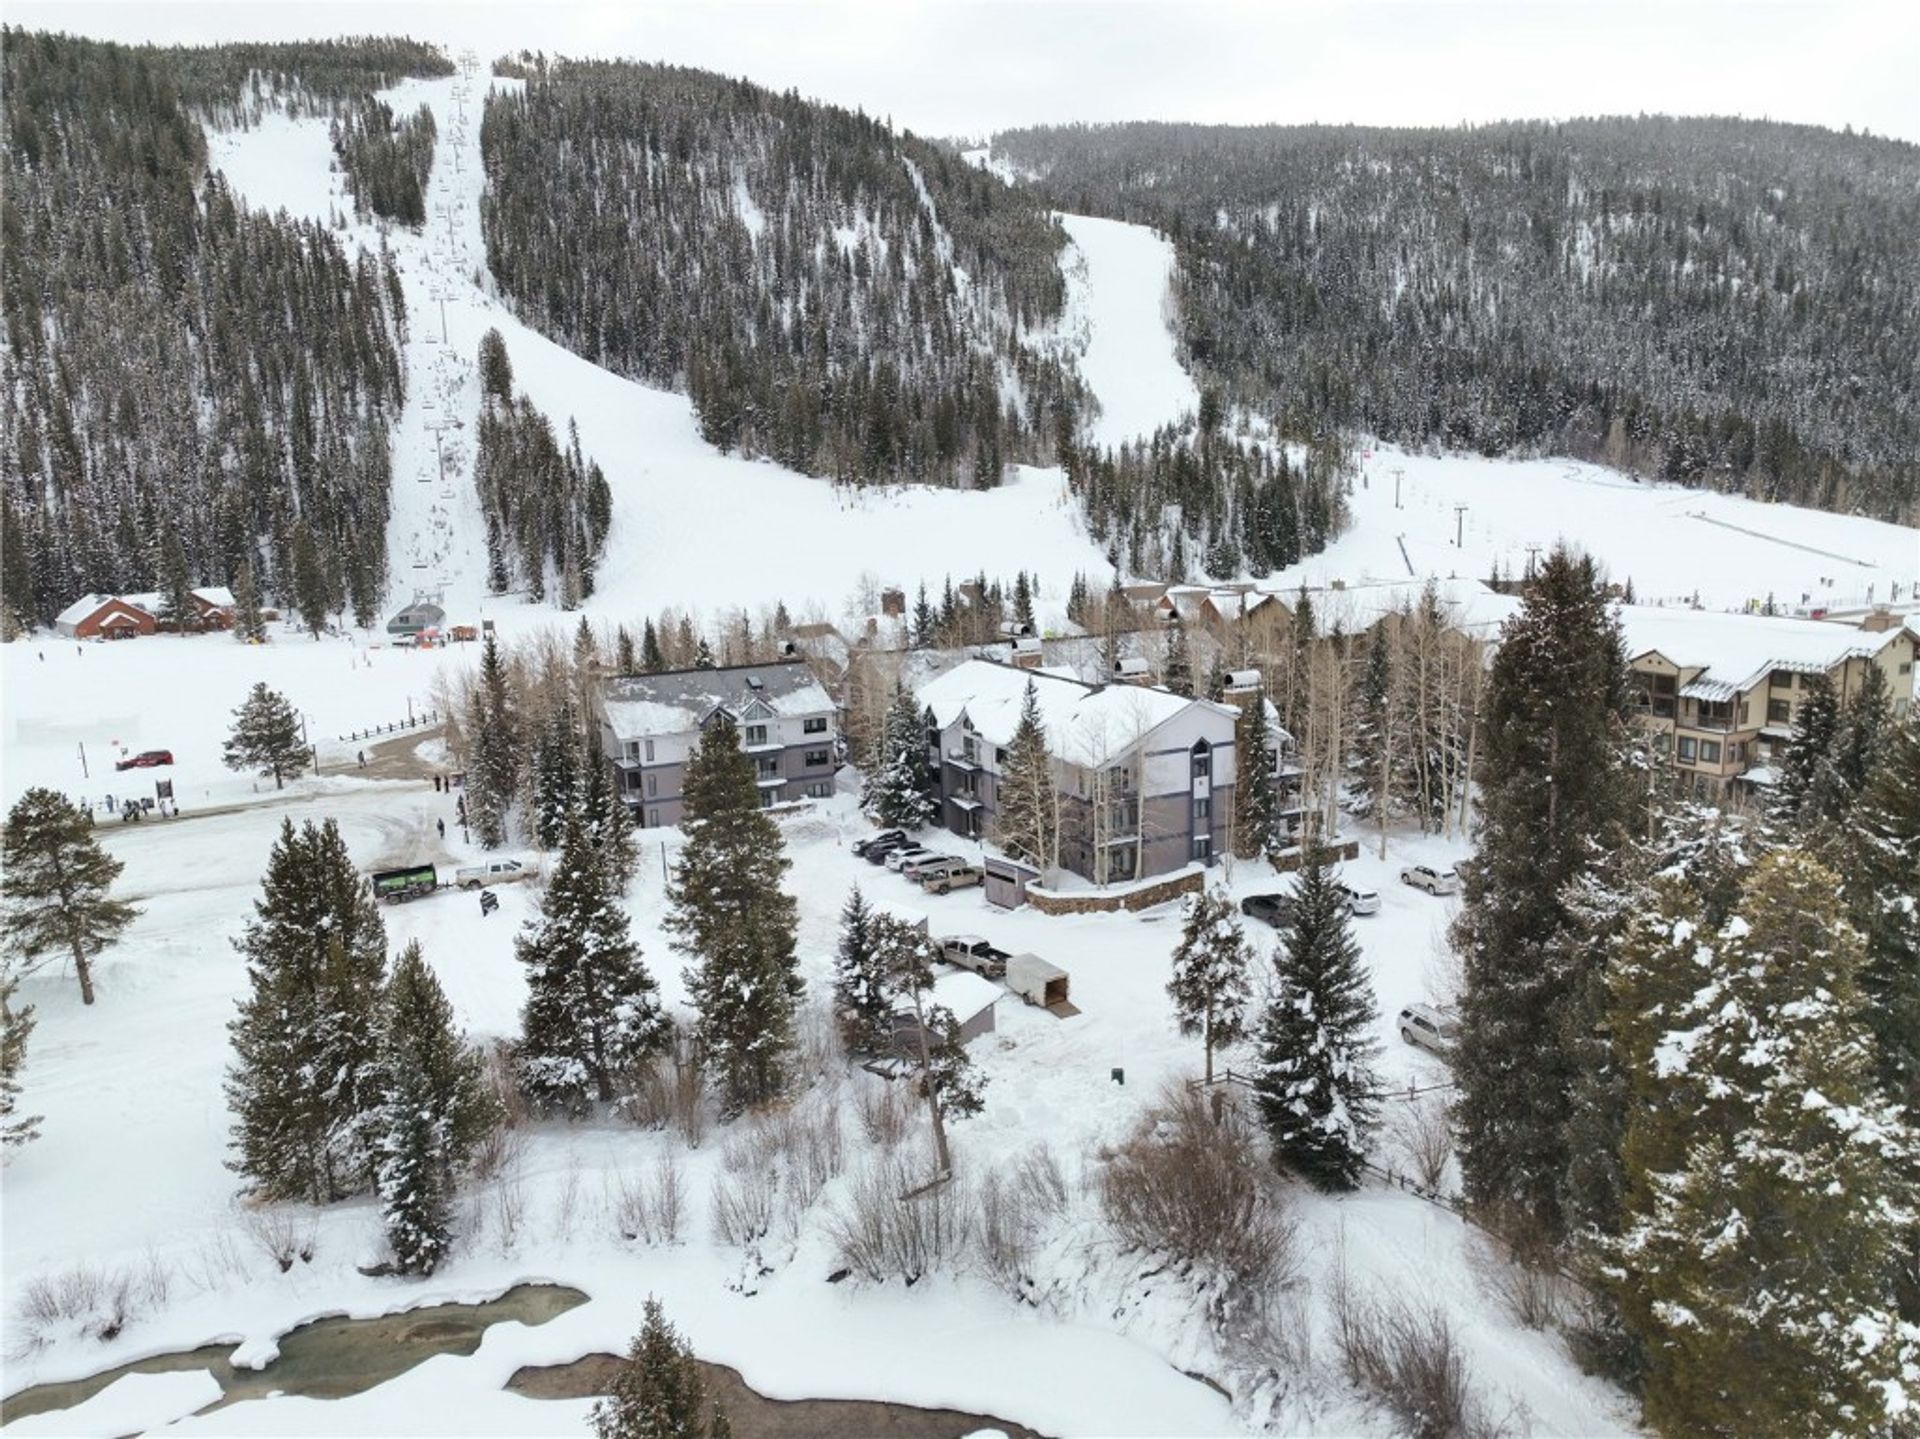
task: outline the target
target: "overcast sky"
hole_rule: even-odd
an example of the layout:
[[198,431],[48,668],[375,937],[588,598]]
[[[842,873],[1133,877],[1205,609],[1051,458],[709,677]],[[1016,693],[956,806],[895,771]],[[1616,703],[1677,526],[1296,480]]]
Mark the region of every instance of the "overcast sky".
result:
[[977,134],[1028,123],[1156,118],[1220,122],[1303,121],[1415,124],[1610,113],[1734,114],[1857,128],[1920,142],[1920,4],[1854,0],[1603,0],[1387,0],[1172,3],[1167,0],[1000,0],[996,3],[737,3],[437,3],[433,0],[329,4],[319,0],[199,0],[195,3],[7,0],[9,23],[126,39],[183,42],[396,31],[476,51],[484,61],[512,48],[664,60],[710,68],[882,114],[929,135]]

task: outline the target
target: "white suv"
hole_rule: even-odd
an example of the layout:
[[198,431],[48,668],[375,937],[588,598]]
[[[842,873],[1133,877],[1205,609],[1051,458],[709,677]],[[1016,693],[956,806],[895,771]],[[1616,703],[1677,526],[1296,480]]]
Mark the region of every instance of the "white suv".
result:
[[1460,1027],[1457,1019],[1440,1009],[1424,1004],[1412,1004],[1402,1009],[1398,1016],[1398,1030],[1403,1041],[1443,1058],[1449,1057],[1457,1040]]
[[1427,866],[1412,866],[1402,870],[1400,877],[1402,882],[1437,896],[1453,895],[1459,891],[1460,883],[1457,873],[1453,869],[1437,870]]
[[1335,888],[1346,900],[1350,913],[1357,916],[1371,915],[1379,912],[1381,905],[1380,898],[1376,892],[1342,882],[1336,882]]

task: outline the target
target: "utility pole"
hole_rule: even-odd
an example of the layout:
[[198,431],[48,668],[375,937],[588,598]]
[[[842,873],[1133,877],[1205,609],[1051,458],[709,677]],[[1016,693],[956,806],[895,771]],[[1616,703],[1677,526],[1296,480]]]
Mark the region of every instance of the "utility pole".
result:
[[1454,508],[1456,515],[1456,548],[1463,548],[1463,532],[1464,516],[1468,507],[1463,504],[1456,504]]
[[1394,506],[1396,510],[1403,508],[1401,495],[1404,470],[1400,467],[1395,467],[1393,473],[1395,480],[1395,491]]
[[78,747],[79,760],[82,766],[83,774],[83,779],[90,779],[90,773],[85,749],[84,742],[79,742]]
[[1528,558],[1525,578],[1530,581],[1534,578],[1536,571],[1536,559],[1541,547],[1537,544],[1528,544],[1526,548]]

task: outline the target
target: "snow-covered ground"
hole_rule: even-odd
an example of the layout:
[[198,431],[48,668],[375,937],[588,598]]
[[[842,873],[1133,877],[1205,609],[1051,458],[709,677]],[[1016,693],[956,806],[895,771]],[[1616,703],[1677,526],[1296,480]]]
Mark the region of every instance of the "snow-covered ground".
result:
[[1172,243],[1147,227],[1092,217],[1064,214],[1060,217],[1074,249],[1062,260],[1070,280],[1065,329],[1084,340],[1078,368],[1102,406],[1088,430],[1091,441],[1114,448],[1192,414],[1198,407],[1197,389],[1177,359],[1170,327],[1173,299],[1169,289],[1176,262]]

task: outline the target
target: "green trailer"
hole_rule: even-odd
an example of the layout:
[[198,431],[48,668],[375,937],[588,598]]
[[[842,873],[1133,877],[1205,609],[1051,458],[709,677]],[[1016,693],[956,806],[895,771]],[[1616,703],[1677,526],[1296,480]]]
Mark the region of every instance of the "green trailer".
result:
[[375,897],[389,904],[401,904],[419,896],[433,894],[440,886],[436,870],[432,863],[379,871],[371,873],[370,880]]

